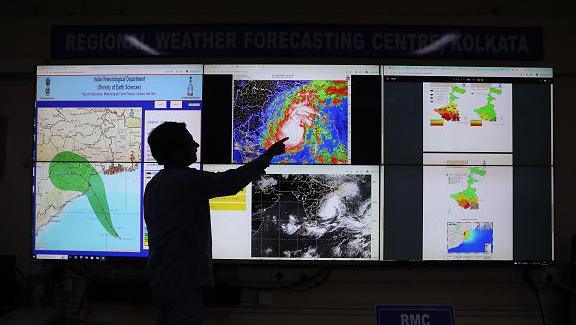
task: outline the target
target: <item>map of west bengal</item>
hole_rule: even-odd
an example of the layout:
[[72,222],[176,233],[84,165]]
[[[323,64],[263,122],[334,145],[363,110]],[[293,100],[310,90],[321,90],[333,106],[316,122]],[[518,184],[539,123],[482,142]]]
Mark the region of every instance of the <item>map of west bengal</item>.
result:
[[493,222],[448,222],[447,226],[448,232],[448,242],[447,249],[449,254],[454,253],[478,253],[491,255],[493,252]]
[[482,177],[486,175],[486,167],[475,167],[473,166],[469,168],[467,176],[467,186],[464,190],[450,195],[450,197],[456,201],[461,208],[466,209],[479,209],[479,205],[477,193],[477,189],[475,188],[474,184],[478,182],[477,177]]
[[433,110],[438,113],[444,120],[449,121],[459,121],[460,119],[459,113],[458,106],[455,101],[459,99],[458,94],[466,94],[466,89],[452,84],[451,89],[449,96],[449,100],[448,104]]
[[[450,123],[459,122],[471,127],[480,127],[489,125],[489,123],[502,122],[506,120],[501,111],[506,111],[511,109],[511,104],[507,100],[510,96],[511,88],[511,84],[469,83],[427,83],[428,92],[425,97],[429,96],[429,100],[424,100],[435,114],[432,114],[430,121],[430,126],[444,126]],[[501,96],[505,92],[509,93],[505,96]]]
[[490,152],[509,153],[513,151],[513,83],[481,83],[423,82],[423,152]]
[[371,201],[371,175],[291,174],[272,174],[264,176],[253,184],[252,192],[252,257],[309,258],[371,258],[371,234],[370,223],[372,218]]
[[140,209],[139,205],[140,195],[141,127],[142,115],[142,108],[39,108],[37,118],[37,160],[35,168],[35,241],[37,250],[110,251],[139,251]]
[[287,153],[279,157],[274,157],[273,163],[325,164],[347,164],[350,158],[348,104],[349,99],[348,82],[344,80],[235,80],[234,85],[233,124],[233,162],[238,163],[247,163],[262,153],[263,148],[267,148],[278,140],[289,137],[285,143]]

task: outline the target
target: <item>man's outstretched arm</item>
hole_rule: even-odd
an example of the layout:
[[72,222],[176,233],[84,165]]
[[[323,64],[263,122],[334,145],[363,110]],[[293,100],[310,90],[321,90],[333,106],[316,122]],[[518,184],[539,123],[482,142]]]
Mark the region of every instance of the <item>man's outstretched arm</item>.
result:
[[224,172],[216,173],[206,173],[206,178],[204,182],[205,188],[199,190],[205,193],[208,198],[231,195],[235,194],[241,190],[251,182],[259,178],[264,172],[273,157],[285,153],[285,147],[284,142],[289,138],[285,138],[271,145],[267,151],[256,159],[235,169],[231,169]]

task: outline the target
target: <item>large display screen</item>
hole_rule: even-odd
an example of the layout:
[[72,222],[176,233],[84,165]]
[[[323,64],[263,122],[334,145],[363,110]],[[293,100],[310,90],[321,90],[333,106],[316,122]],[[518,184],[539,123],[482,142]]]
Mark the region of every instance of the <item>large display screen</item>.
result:
[[159,65],[125,66],[41,66],[37,68],[35,117],[33,253],[39,258],[104,258],[110,256],[146,256],[146,235],[141,206],[144,181],[159,169],[147,146],[146,137],[152,128],[164,121],[185,122],[192,135],[200,141],[202,98],[202,65]]
[[513,170],[510,166],[512,161],[512,155],[456,154],[452,153],[444,154],[433,153],[424,155],[423,179],[422,224],[423,222],[422,258],[436,260],[491,260],[513,260]]
[[162,168],[152,156],[146,140],[152,129],[164,121],[184,122],[198,144],[199,162],[190,167],[216,173],[237,167],[258,157],[273,143],[287,136],[287,153],[274,159],[265,174],[235,195],[210,199],[213,258],[229,261],[483,261],[548,262],[553,260],[553,232],[552,69],[540,68],[337,65],[90,65],[82,66],[41,66],[37,68],[34,136],[33,213],[33,256],[44,259],[82,259],[145,258],[148,254],[148,233],[141,204],[146,185]]
[[[227,143],[221,148],[211,148],[204,157],[205,162],[218,163],[245,163],[254,159],[273,143],[285,137],[289,137],[286,143],[287,154],[274,158],[273,163],[286,164],[379,164],[379,150],[369,151],[363,150],[365,143],[371,142],[379,146],[381,137],[380,116],[381,110],[380,75],[379,66],[321,65],[205,65],[206,104],[209,109],[205,112],[206,138],[218,139],[220,143]],[[222,129],[228,130],[222,134]]]
[[[267,168],[266,174],[234,196],[210,199],[214,258],[228,259],[309,260],[313,259],[332,260],[378,260],[380,256],[380,179],[378,166],[338,165],[293,166],[275,165]],[[205,170],[219,172],[235,167],[226,165],[204,165]]]
[[[384,110],[384,215],[383,256],[388,260],[469,260],[552,261],[552,184],[553,169],[552,152],[552,69],[543,68],[397,66],[383,66]],[[413,242],[402,242],[397,234],[408,231],[420,234]],[[406,186],[411,190],[410,200],[406,199]]]

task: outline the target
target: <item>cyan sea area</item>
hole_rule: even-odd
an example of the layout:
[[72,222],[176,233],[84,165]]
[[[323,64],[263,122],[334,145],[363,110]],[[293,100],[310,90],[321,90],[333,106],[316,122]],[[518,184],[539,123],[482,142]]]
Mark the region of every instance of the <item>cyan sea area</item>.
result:
[[113,225],[120,237],[119,239],[112,236],[106,231],[92,210],[86,195],[79,196],[67,204],[58,217],[54,219],[38,233],[36,241],[44,246],[46,250],[83,251],[140,251],[140,169],[129,172],[124,172],[113,175],[101,175],[105,188]]
[[485,253],[486,251],[485,244],[491,244],[492,250],[493,250],[493,228],[478,229],[480,228],[471,228],[470,240],[465,240],[459,245],[455,247],[448,249],[448,253]]

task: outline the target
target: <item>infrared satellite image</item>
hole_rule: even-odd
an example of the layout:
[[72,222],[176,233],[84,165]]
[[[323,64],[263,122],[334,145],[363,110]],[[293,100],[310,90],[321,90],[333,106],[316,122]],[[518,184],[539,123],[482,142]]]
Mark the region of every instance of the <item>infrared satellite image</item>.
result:
[[274,157],[273,163],[316,164],[345,164],[349,162],[350,154],[348,127],[349,123],[348,108],[348,80],[234,80],[233,126],[233,163],[247,163],[260,155],[263,150],[278,140],[289,137],[285,144],[287,153],[279,157]]
[[372,218],[371,199],[371,175],[289,174],[270,174],[264,176],[252,186],[252,257],[311,258],[371,258],[371,233],[370,222]]

